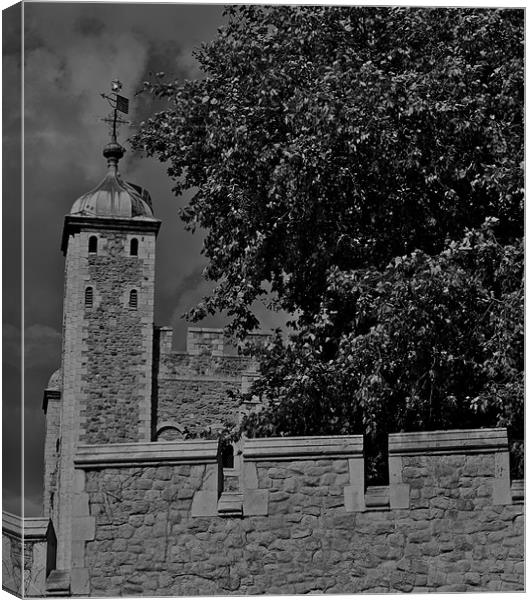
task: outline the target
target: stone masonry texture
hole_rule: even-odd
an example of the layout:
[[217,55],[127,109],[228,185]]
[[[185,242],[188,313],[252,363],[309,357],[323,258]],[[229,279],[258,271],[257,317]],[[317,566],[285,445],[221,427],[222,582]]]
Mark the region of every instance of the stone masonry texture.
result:
[[194,494],[202,487],[206,465],[185,465],[87,470],[85,487],[96,526],[94,539],[85,543],[85,565],[89,571],[90,595],[164,595],[341,593],[376,592],[449,592],[523,590],[523,505],[494,506],[492,498],[493,455],[455,454],[449,456],[405,457],[402,478],[410,484],[410,506],[406,509],[345,512],[342,492],[349,480],[348,461],[342,458],[257,462],[258,488],[268,491],[268,515],[237,518],[191,517]]
[[[80,416],[84,419],[84,430],[80,440],[85,443],[122,442],[140,440],[144,434],[138,430],[143,424],[140,410],[146,400],[151,401],[151,391],[146,380],[151,374],[145,351],[146,336],[151,341],[142,318],[152,312],[152,305],[142,292],[153,283],[149,276],[150,268],[145,266],[142,256],[128,256],[128,235],[121,232],[109,232],[98,241],[104,252],[88,256],[88,270],[89,282],[94,288],[96,299],[92,308],[85,308],[86,332],[86,372],[83,378],[85,395]],[[132,288],[139,292],[138,307],[128,307],[128,294]],[[146,240],[141,238],[140,249],[147,244]]]
[[193,336],[189,335],[188,352],[173,352],[161,342],[159,362],[157,366],[156,405],[156,430],[162,424],[172,423],[182,431],[192,434],[196,434],[210,427],[215,428],[228,421],[233,423],[237,421],[240,407],[227,393],[242,390],[242,379],[256,368],[254,359],[246,356],[226,355],[228,349],[223,343],[223,330],[201,332],[196,330]]

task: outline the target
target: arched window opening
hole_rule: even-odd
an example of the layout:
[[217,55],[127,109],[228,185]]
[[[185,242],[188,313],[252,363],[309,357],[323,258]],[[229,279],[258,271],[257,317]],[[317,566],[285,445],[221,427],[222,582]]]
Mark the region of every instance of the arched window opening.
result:
[[133,256],[137,256],[138,254],[138,248],[139,242],[138,244],[138,239],[134,238],[130,240],[130,255]]
[[230,444],[226,444],[223,449],[221,453],[222,467],[225,468],[234,468],[234,447]]
[[90,236],[89,239],[89,250],[88,248],[89,253],[97,253],[98,240],[96,236]]
[[87,287],[85,291],[85,307],[90,308],[93,306],[93,288],[91,287]]
[[131,290],[129,296],[129,307],[132,308],[136,309],[138,305],[138,294],[137,290]]

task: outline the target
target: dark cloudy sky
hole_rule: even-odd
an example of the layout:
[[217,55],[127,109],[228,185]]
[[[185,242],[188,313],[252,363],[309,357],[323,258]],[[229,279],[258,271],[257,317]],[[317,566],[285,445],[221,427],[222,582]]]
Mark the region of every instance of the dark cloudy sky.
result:
[[[138,123],[154,110],[150,98],[133,97],[150,72],[164,71],[174,77],[196,78],[201,76],[191,50],[199,44],[212,39],[223,22],[221,5],[178,5],[87,3],[24,3],[25,56],[24,147],[24,370],[25,496],[27,516],[41,514],[44,420],[41,408],[42,394],[50,375],[60,364],[64,258],[59,249],[64,216],[77,198],[97,184],[106,171],[101,151],[108,138],[106,125],[99,120],[110,110],[99,94],[108,90],[111,79],[118,78],[124,83],[123,94],[131,97],[131,120]],[[157,256],[155,323],[174,326],[176,348],[183,349],[186,324],[179,316],[211,288],[202,279],[201,234],[185,233],[176,211],[187,199],[173,197],[164,166],[154,160],[134,156],[130,149],[121,163],[121,173],[128,179],[150,190],[156,215],[163,223],[158,239]],[[22,375],[18,343],[21,333],[18,295],[4,293],[4,508],[20,514],[20,476],[16,456],[19,452],[20,434],[17,424],[20,415],[18,386]],[[17,85],[5,85],[15,77],[19,56],[15,23],[11,23],[5,40],[4,95],[10,94],[13,101]],[[20,210],[17,189],[16,154],[3,165],[8,191],[4,196],[4,224]],[[20,234],[11,226],[4,233],[4,275],[12,290],[16,288],[17,265],[13,258],[20,244]],[[19,135],[15,110],[4,121],[4,142]],[[276,323],[264,312],[263,324],[266,328]],[[209,319],[204,325],[222,325],[221,319]],[[126,129],[120,136],[122,142],[129,133]]]

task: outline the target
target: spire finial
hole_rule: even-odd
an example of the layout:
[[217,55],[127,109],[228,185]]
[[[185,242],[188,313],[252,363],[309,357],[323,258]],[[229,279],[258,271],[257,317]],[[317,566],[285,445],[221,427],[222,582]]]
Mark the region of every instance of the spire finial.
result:
[[122,83],[116,79],[111,82],[111,96],[101,92],[100,95],[108,101],[113,111],[107,117],[101,120],[110,124],[110,133],[111,141],[104,147],[103,154],[107,161],[110,168],[116,169],[119,160],[123,157],[125,150],[117,141],[117,127],[121,124],[129,124],[130,122],[122,119],[118,116],[118,112],[128,115],[129,109],[129,99],[117,93],[122,89]]

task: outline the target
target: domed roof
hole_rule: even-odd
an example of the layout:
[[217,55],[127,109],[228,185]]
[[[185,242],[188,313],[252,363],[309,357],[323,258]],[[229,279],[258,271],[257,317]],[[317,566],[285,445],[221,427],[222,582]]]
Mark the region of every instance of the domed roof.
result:
[[118,162],[125,152],[122,146],[113,141],[104,148],[103,154],[108,160],[108,171],[105,177],[94,189],[77,199],[73,205],[69,215],[84,216],[130,218],[147,218],[154,219],[150,196],[147,191],[133,184],[123,181],[118,171]]

